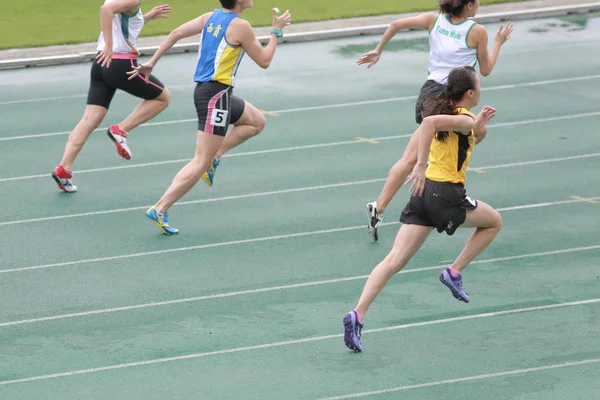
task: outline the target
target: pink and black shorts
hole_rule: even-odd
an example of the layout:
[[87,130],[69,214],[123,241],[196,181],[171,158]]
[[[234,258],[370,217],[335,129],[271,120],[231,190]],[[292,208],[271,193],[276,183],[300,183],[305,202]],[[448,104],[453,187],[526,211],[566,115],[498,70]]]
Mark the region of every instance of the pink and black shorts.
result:
[[214,81],[197,83],[194,92],[194,102],[198,118],[198,130],[211,134],[221,136],[225,136],[230,124],[234,124],[241,118],[245,108],[245,101],[231,94],[233,87]]
[[134,66],[138,65],[136,57],[132,54],[114,54],[111,63],[109,67],[103,67],[94,60],[92,64],[90,75],[90,85],[88,93],[87,104],[92,105],[97,105],[108,109],[117,89],[124,91],[136,97],[148,100],[154,99],[161,95],[164,89],[164,85],[155,76],[151,75],[148,83],[140,75],[133,79],[129,80],[130,76],[127,72],[132,71]]

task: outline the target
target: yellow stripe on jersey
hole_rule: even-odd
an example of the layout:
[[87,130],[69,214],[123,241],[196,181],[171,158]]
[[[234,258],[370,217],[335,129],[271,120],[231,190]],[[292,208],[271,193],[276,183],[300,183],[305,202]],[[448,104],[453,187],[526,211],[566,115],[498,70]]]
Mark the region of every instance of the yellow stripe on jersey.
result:
[[[429,155],[430,162],[426,172],[426,178],[434,181],[466,184],[466,171],[475,144],[475,140],[473,130],[467,135],[450,131],[447,138],[443,141],[440,141],[435,138],[432,142]],[[468,110],[459,107],[457,110],[459,114],[471,115]]]
[[213,77],[213,80],[226,85],[232,85],[234,77],[234,73],[237,66],[238,62],[243,54],[241,47],[233,47],[226,43],[224,38],[217,54],[218,59],[215,63],[215,73]]

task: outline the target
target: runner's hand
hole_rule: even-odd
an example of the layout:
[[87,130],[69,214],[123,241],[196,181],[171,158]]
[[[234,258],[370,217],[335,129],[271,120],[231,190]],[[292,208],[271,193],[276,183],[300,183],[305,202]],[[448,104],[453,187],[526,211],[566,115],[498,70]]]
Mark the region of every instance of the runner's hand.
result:
[[273,27],[277,28],[282,29],[291,23],[291,14],[289,10],[286,10],[286,11],[283,15],[279,16],[276,15],[279,13],[279,9],[275,8],[272,9],[273,14],[272,23],[273,23]]
[[507,22],[506,26],[500,26],[496,34],[495,41],[501,45],[503,44],[508,40],[509,40],[513,30],[513,25],[511,22]]
[[137,67],[133,67],[133,71],[127,72],[128,75],[132,75],[127,80],[131,80],[138,76],[144,76],[143,80],[144,79],[147,83],[148,81],[154,66],[150,63],[149,62],[147,63],[138,65]]
[[113,54],[112,45],[110,46],[105,45],[103,50],[96,56],[97,62],[99,64],[101,64],[101,67],[110,67],[111,62]]
[[379,61],[381,54],[381,53],[376,50],[372,51],[364,54],[358,59],[357,64],[360,65],[368,63],[369,65],[367,66],[368,70],[370,68]]
[[413,169],[410,178],[406,181],[405,185],[412,183],[408,191],[415,196],[417,195],[422,196],[424,189],[426,177],[425,174],[425,168],[417,164]]
[[483,127],[484,126],[494,117],[496,113],[496,109],[493,108],[489,106],[485,106],[480,112],[477,116],[475,124],[477,126]]
[[153,20],[161,18],[168,18],[168,16],[172,10],[170,6],[166,4],[159,6],[155,7],[150,11],[146,14],[149,20]]

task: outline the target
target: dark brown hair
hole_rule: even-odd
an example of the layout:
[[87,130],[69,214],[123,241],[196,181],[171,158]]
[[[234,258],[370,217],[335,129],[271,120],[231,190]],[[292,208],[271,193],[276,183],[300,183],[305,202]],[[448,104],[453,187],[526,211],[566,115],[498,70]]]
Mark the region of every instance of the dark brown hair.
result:
[[447,14],[459,17],[462,13],[465,6],[471,3],[475,2],[475,0],[440,0],[439,3],[440,10],[443,14]]
[[[456,103],[460,101],[466,92],[475,89],[476,81],[476,70],[469,66],[455,68],[449,73],[446,86],[443,92],[436,98],[428,97],[424,105],[423,117],[434,115],[454,115],[458,114],[456,107]],[[439,141],[444,141],[448,136],[448,132],[438,131],[435,138]]]
[[[236,4],[236,0],[220,0],[220,2],[225,9],[230,9],[228,10],[234,9]],[[442,0],[440,1],[445,1],[443,0]]]

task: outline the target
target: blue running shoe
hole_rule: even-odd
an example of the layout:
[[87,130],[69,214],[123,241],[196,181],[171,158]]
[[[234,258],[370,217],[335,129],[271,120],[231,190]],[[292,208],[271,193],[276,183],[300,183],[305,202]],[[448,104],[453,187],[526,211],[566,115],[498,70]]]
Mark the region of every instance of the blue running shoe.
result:
[[455,298],[466,303],[469,303],[470,299],[467,292],[463,289],[462,284],[462,276],[460,275],[456,277],[452,276],[450,271],[450,267],[447,267],[441,274],[439,279],[443,284],[449,288]]
[[159,229],[163,234],[168,235],[178,234],[179,230],[175,228],[170,227],[168,223],[168,213],[160,214],[155,210],[154,206],[146,211],[146,216],[150,219],[157,225]]
[[202,181],[210,187],[214,186],[213,185],[214,177],[216,170],[220,163],[220,161],[215,158],[214,157],[212,165],[202,176]]
[[345,345],[351,350],[358,352],[362,352],[361,338],[361,334],[363,325],[358,322],[358,316],[356,311],[354,309],[346,315],[343,320],[345,330],[344,339]]

